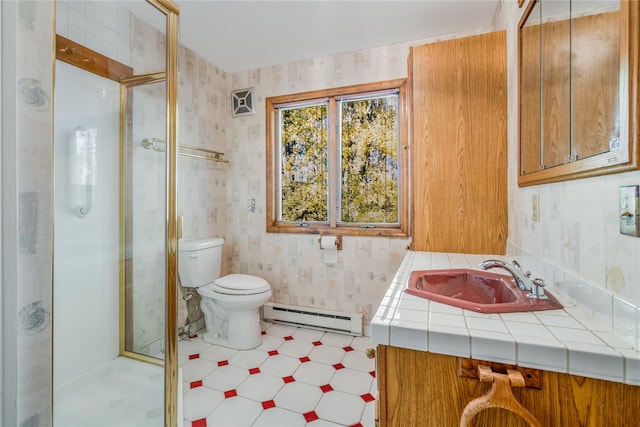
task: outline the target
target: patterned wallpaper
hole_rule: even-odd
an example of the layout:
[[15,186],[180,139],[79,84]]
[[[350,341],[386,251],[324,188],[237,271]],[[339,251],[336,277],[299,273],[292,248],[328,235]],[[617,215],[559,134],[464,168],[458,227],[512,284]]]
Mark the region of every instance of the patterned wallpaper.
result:
[[274,289],[274,302],[346,312],[363,312],[365,325],[369,323],[405,253],[408,239],[374,238],[345,236],[343,240],[343,250],[339,251],[337,264],[326,264],[316,235],[275,234],[266,232],[265,97],[407,77],[408,45],[401,44],[352,53],[306,60],[232,74],[231,90],[253,87],[255,91],[256,115],[230,119],[228,153],[233,166],[229,172],[227,242],[231,249],[228,259],[232,271],[257,275],[267,280]]

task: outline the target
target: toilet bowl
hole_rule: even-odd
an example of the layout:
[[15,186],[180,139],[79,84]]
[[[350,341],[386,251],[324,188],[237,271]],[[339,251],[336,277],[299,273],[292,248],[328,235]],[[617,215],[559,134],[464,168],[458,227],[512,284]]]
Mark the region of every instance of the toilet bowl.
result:
[[213,238],[181,242],[179,244],[179,270],[182,286],[196,288],[201,297],[201,307],[205,317],[206,332],[202,338],[206,342],[236,349],[250,349],[259,346],[262,340],[258,308],[271,299],[272,293],[269,283],[260,277],[243,274],[230,274],[219,278],[223,239]]

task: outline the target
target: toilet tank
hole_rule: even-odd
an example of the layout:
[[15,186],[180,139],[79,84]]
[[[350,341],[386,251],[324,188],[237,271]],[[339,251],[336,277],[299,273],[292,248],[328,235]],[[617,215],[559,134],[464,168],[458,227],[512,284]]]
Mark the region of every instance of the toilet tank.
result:
[[197,288],[213,282],[220,277],[222,250],[224,240],[220,238],[209,238],[189,241],[179,241],[178,248],[178,270],[182,287],[190,287]]

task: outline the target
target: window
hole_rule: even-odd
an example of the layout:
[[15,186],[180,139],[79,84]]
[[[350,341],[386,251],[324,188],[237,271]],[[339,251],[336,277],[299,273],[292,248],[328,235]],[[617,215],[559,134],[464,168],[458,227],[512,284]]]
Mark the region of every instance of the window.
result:
[[408,235],[407,202],[407,132],[405,84],[404,79],[385,82],[267,98],[267,150],[268,156],[267,179],[267,232],[275,232],[394,236],[403,237]]

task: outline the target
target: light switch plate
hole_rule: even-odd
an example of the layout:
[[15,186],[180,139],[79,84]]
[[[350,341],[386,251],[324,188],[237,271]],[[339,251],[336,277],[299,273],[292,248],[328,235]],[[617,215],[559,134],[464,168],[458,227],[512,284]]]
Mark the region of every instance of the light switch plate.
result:
[[633,185],[629,186],[620,186],[619,206],[620,228],[620,233],[623,234],[633,236],[640,237],[640,221],[638,217],[640,213],[640,185]]
[[539,194],[536,194],[532,196],[532,219],[535,223],[540,221],[540,198]]

